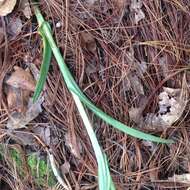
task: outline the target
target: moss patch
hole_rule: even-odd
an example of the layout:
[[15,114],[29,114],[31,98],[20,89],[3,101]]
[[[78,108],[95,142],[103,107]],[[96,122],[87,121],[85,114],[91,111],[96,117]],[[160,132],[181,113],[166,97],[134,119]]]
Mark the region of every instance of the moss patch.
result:
[[14,148],[10,148],[10,158],[16,165],[17,171],[22,178],[24,178],[26,173],[25,169],[23,165],[23,159],[21,154],[18,150]]
[[44,186],[42,185],[47,184],[49,188],[50,187],[54,186],[56,184],[56,180],[53,173],[52,169],[50,168],[45,160],[41,159],[40,159],[36,156],[38,155],[32,154],[28,156],[27,162],[30,168],[31,173],[34,180],[38,186]]
[[[9,147],[8,154],[7,156],[9,157],[11,165],[13,162],[16,166],[17,171],[20,177],[20,178],[24,179],[27,175],[26,170],[24,167],[23,161],[27,163],[29,170],[30,174],[32,177],[35,184],[40,187],[44,187],[46,188],[55,186],[56,182],[57,183],[52,170],[50,166],[48,165],[47,161],[41,158],[35,154],[33,153],[28,155],[26,159],[26,160],[27,161],[23,160],[23,157],[20,151],[16,148]],[[7,159],[6,157],[5,159],[4,153],[5,151],[3,145],[0,144],[0,161]],[[11,168],[9,169],[13,169],[15,168]],[[10,166],[13,167],[14,165]]]

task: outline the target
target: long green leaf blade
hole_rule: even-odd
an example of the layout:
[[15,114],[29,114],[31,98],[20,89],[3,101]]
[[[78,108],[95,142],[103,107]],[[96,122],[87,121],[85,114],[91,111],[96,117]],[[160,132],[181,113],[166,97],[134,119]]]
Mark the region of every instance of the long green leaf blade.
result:
[[[92,128],[84,109],[82,105],[82,103],[80,103],[80,99],[74,94],[72,94],[79,111],[84,123],[89,136],[92,143],[93,148],[95,153],[98,164],[98,173],[99,189],[102,190],[110,190],[110,187],[114,187],[109,170],[108,163],[104,158],[104,154],[102,152],[95,134]],[[40,27],[40,30],[44,45],[44,51],[47,52],[43,54],[45,54],[48,52],[47,49],[48,47],[51,51],[51,49],[45,35],[44,34],[41,28],[42,24]],[[41,69],[43,72],[44,70],[46,71],[40,74],[44,74],[43,79],[47,77],[44,76],[47,75],[48,68],[49,67],[47,62],[44,62],[44,64],[42,64],[42,67],[47,65],[47,67],[45,68],[41,68]],[[42,17],[38,17],[38,21],[41,23],[43,22],[43,18]],[[40,94],[38,91],[38,95]],[[47,70],[45,70],[46,68]],[[43,83],[39,83],[41,84]],[[44,85],[40,85],[42,86]],[[38,87],[37,89],[39,89]]]
[[90,122],[83,106],[79,98],[76,94],[72,93],[74,100],[79,112],[87,131],[89,138],[90,136],[91,143],[93,147],[96,157],[98,164],[98,173],[99,189],[102,190],[110,190],[111,182],[111,176],[109,170],[108,163],[106,159],[106,156],[103,154],[97,139],[96,136],[95,132],[93,130],[92,126]]
[[37,19],[39,15],[39,17],[38,21],[41,28],[42,28],[43,32],[47,39],[55,57],[59,66],[67,86],[69,90],[76,94],[85,105],[99,117],[109,124],[116,128],[117,129],[132,136],[137,138],[151,141],[159,143],[173,143],[173,140],[169,140],[157,137],[140,131],[129,127],[119,121],[118,121],[105,113],[100,109],[95,106],[83,93],[78,86],[72,76],[68,68],[65,63],[63,58],[53,38],[50,30],[48,25],[44,20],[39,10],[35,10],[35,14],[37,15]]
[[35,91],[33,97],[33,102],[35,102],[39,97],[43,89],[46,79],[49,69],[50,65],[50,63],[52,55],[52,51],[50,46],[44,34],[43,36],[43,32],[40,27],[39,31],[40,35],[41,35],[43,40],[42,39],[43,43],[43,55],[42,62],[40,70],[40,76],[38,81],[37,82]]

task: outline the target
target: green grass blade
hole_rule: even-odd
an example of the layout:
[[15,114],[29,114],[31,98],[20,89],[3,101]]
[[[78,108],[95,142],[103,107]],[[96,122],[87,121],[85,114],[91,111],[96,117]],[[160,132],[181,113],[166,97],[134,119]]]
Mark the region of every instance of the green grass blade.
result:
[[68,68],[65,63],[63,58],[58,47],[57,47],[55,42],[49,29],[48,25],[44,20],[38,8],[36,8],[35,11],[36,16],[38,20],[38,22],[43,31],[43,33],[47,39],[55,57],[60,69],[65,81],[67,86],[69,90],[76,94],[85,105],[98,116],[106,122],[111,125],[117,129],[134,137],[159,143],[173,143],[173,140],[169,140],[157,137],[140,131],[129,127],[111,117],[98,108],[85,96],[76,83],[71,74]]
[[106,156],[103,154],[97,139],[87,115],[81,102],[78,96],[73,93],[72,92],[73,98],[74,100],[80,114],[80,115],[82,118],[87,131],[89,138],[90,136],[91,143],[95,153],[98,164],[98,173],[99,189],[102,190],[110,190],[111,182],[112,182],[111,177],[109,170],[108,163],[106,159]]
[[42,32],[40,27],[39,31],[40,35],[41,35],[43,40],[42,39],[43,43],[43,57],[41,66],[40,71],[40,76],[38,81],[37,82],[36,88],[33,96],[33,102],[35,102],[39,97],[43,89],[46,79],[49,69],[50,65],[50,63],[52,55],[52,51],[50,46],[45,36],[44,34],[43,36],[43,30]]
[[100,109],[95,106],[91,101],[87,99],[85,95],[79,90],[77,85],[76,87],[76,83],[72,83],[74,84],[70,84],[69,83],[70,87],[69,89],[79,96],[79,97],[84,104],[90,109],[99,117],[103,120],[107,122],[107,123],[111,125],[115,128],[134,137],[138,138],[155,142],[160,143],[173,143],[173,140],[169,140],[157,137],[153,135],[148,134],[135,129],[129,127],[119,121],[118,121],[107,114]]
[[[100,147],[98,141],[86,114],[82,104],[80,101],[80,99],[75,94],[71,92],[75,101],[76,104],[84,123],[89,136],[92,143],[93,148],[95,153],[98,164],[98,173],[99,189],[102,190],[110,190],[111,185],[113,188],[113,184],[109,170],[108,163],[105,159]],[[50,48],[51,49],[47,40],[41,28],[42,28],[43,24],[43,19],[42,17],[38,17],[38,21],[41,25],[40,24],[40,29],[44,44],[44,50],[45,52],[46,48]],[[45,69],[47,69],[46,71],[46,73],[48,69],[46,67]],[[43,78],[44,80],[45,76],[45,74]],[[46,62],[45,66],[47,64]],[[43,68],[42,71],[44,70]],[[45,73],[44,71],[43,74]],[[46,74],[47,76],[47,73]],[[38,94],[39,96],[39,93]]]
[[[80,101],[81,101],[92,111],[99,117],[114,127],[134,137],[146,140],[148,140],[160,143],[173,143],[172,140],[163,139],[149,134],[144,133],[135,129],[129,127],[111,117],[98,108],[85,96],[76,83],[71,74],[68,68],[64,62],[64,60],[57,46],[56,45],[51,33],[51,30],[48,23],[44,21],[43,17],[40,12],[37,6],[34,6],[35,13],[40,27],[40,33],[43,39],[44,47],[43,59],[46,61],[43,61],[40,76],[33,99],[36,100],[39,96],[43,88],[48,71],[51,57],[51,50],[52,50],[57,61],[67,86],[74,98],[78,109],[80,113],[84,123],[93,146],[96,157],[98,164],[98,170],[99,190],[116,190],[112,180],[109,170],[108,163],[106,158],[103,154],[100,147],[95,134],[90,124],[89,123],[87,115],[85,117],[85,112],[83,107]],[[83,115],[80,109],[83,109]]]
[[[115,186],[110,175],[108,177],[109,182],[109,186],[108,189],[111,190],[115,190]],[[107,173],[109,173],[109,165],[106,154],[104,154],[104,159],[106,167]]]

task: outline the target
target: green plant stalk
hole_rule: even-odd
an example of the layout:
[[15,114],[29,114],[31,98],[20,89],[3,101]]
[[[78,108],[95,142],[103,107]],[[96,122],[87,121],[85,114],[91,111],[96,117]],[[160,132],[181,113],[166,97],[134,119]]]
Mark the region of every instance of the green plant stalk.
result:
[[112,189],[116,189],[115,188],[112,182],[108,166],[108,163],[106,158],[102,152],[99,144],[90,122],[83,106],[78,96],[72,92],[71,93],[72,95],[79,112],[82,118],[85,125],[86,129],[91,141],[97,159],[98,165],[98,170],[99,188],[101,190],[110,190],[112,185]]
[[138,130],[129,127],[119,121],[115,120],[115,119],[108,115],[98,108],[85,96],[76,83],[71,74],[68,68],[65,63],[63,58],[58,47],[57,47],[55,42],[49,29],[49,25],[45,22],[41,13],[36,5],[34,5],[34,9],[36,17],[38,21],[39,26],[43,32],[43,34],[47,39],[51,48],[56,59],[64,79],[67,86],[70,91],[76,94],[83,103],[92,111],[99,117],[103,120],[117,129],[134,137],[142,139],[159,143],[173,143],[174,141],[172,140],[160,138],[153,135],[147,134]]
[[[115,187],[112,180],[110,175],[108,163],[106,157],[102,152],[99,144],[90,122],[83,106],[80,100],[77,95],[76,95],[71,91],[74,100],[85,126],[93,147],[97,159],[98,165],[98,178],[99,184],[98,182],[99,188],[101,190],[115,190]],[[46,60],[44,61],[43,61],[41,69],[40,76],[41,81],[38,81],[35,93],[32,100],[36,101],[36,100],[39,96],[42,90],[44,83],[43,85],[40,83],[44,82],[47,75],[47,68],[49,69],[49,66],[51,57],[46,58],[45,56],[42,57]],[[48,150],[48,153],[54,174],[61,185],[66,189],[68,189],[65,183],[60,176],[55,168],[53,159]],[[46,37],[43,32],[43,31],[40,26],[39,30],[42,37],[44,44],[43,42],[44,47],[46,47],[47,41]],[[43,48],[45,49],[42,51],[47,51],[47,48]],[[46,54],[48,53],[44,52],[43,55],[48,55]],[[51,30],[50,26],[48,30]],[[47,67],[46,69],[45,67],[47,63]],[[51,48],[48,47],[50,50],[51,52]],[[45,72],[42,71],[45,70]]]
[[[38,81],[37,82],[35,91],[33,97],[33,101],[35,102],[37,100],[41,93],[43,89],[46,79],[46,77],[48,73],[50,65],[51,57],[52,57],[52,53],[51,48],[47,40],[47,39],[43,33],[43,32],[40,27],[38,31],[38,33],[41,35],[43,44],[43,49],[44,47],[43,53],[43,57],[41,66],[40,71],[40,76]],[[51,29],[49,25],[49,29],[51,32]]]
[[35,11],[35,12],[40,28],[41,26],[41,30],[46,37],[49,43],[55,57],[60,68],[62,74],[69,90],[75,93],[84,104],[90,109],[98,116],[109,124],[118,129],[134,137],[142,139],[156,142],[161,143],[173,143],[173,141],[164,139],[151,135],[142,132],[135,129],[131,128],[116,120],[111,117],[98,108],[83,94],[78,86],[74,80],[68,68],[64,62],[64,60],[60,52],[55,43],[48,25],[44,20],[38,8],[36,6]]

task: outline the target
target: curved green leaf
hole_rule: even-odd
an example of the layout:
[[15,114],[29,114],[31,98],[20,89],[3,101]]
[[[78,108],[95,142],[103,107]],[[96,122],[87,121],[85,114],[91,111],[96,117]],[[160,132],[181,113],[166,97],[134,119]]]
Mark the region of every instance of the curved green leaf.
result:
[[159,143],[172,143],[175,141],[161,138],[142,132],[133,128],[131,128],[117,120],[113,118],[98,108],[85,96],[76,83],[63,59],[63,58],[58,47],[57,47],[55,42],[53,38],[48,24],[44,20],[38,8],[37,10],[36,8],[35,13],[39,24],[43,32],[43,33],[47,39],[59,66],[59,67],[69,90],[76,94],[85,105],[99,117],[106,122],[111,125],[115,128],[127,134],[140,139],[151,141]]
[[[41,64],[39,80],[37,82],[35,91],[33,97],[33,102],[35,102],[39,97],[43,89],[46,79],[49,69],[51,59],[52,55],[52,51],[50,46],[47,40],[47,39],[43,33],[43,31],[40,27],[39,29],[39,34],[41,35],[43,43],[43,53],[42,64]],[[51,28],[49,27],[50,29],[49,30],[51,31]]]

